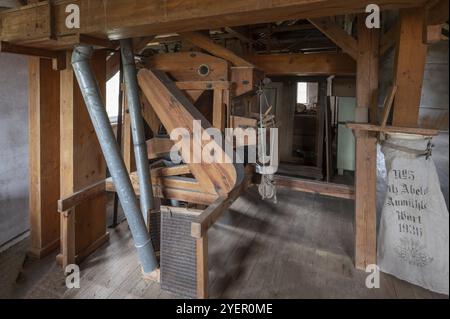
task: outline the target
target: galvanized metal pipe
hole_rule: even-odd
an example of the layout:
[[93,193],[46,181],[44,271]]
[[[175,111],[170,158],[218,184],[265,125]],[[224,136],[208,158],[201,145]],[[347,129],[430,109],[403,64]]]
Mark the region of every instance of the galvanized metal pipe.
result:
[[153,248],[152,243],[139,207],[137,198],[134,192],[132,184],[122,157],[108,116],[96,81],[90,65],[90,61],[93,51],[92,46],[85,46],[81,45],[76,47],[73,52],[72,59],[72,65],[77,79],[92,122],[96,132],[105,159],[130,228],[143,270],[146,274],[155,270],[158,265]]
[[120,41],[121,51],[121,56],[123,68],[125,85],[131,125],[132,136],[138,177],[139,179],[140,201],[141,210],[145,220],[148,224],[150,211],[153,209],[153,193],[149,170],[149,162],[142,115],[141,108],[134,55],[131,39],[125,39]]

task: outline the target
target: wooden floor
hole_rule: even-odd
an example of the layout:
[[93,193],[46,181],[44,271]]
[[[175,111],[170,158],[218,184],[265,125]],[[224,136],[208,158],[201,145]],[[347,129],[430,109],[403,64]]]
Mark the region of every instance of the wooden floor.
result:
[[[209,257],[210,293],[212,298],[447,298],[397,279],[389,275],[381,274],[381,289],[367,289],[365,285],[366,273],[354,269],[352,260],[354,240],[353,219],[353,201],[336,199],[282,189],[278,193],[278,204],[260,200],[256,190],[252,189],[236,201],[225,215],[209,232]],[[110,241],[93,254],[81,266],[81,288],[69,291],[65,287],[65,280],[61,271],[55,264],[55,254],[40,261],[25,258],[28,241],[24,241],[0,255],[0,298],[178,298],[161,290],[159,284],[142,280],[135,251],[126,222],[111,231]],[[438,171],[442,172],[441,179],[445,196],[448,204],[448,135],[446,135],[447,155],[440,159],[436,153]],[[446,160],[447,168],[443,168]]]

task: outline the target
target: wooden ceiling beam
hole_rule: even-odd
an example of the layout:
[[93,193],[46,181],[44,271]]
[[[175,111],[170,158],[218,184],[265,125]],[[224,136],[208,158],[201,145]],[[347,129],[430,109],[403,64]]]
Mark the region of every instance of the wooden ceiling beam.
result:
[[356,63],[351,57],[346,54],[326,53],[318,53],[314,54],[282,54],[256,55],[248,56],[247,59],[263,71],[268,75],[274,75],[278,76],[287,75],[301,76],[314,75],[354,75],[356,72]]
[[346,53],[356,60],[358,56],[358,45],[356,40],[343,29],[338,25],[329,17],[324,17],[326,18],[310,19],[308,20],[326,36],[331,40],[338,46]]
[[[150,34],[155,34],[192,31],[210,28],[230,27],[245,24],[267,23],[276,21],[302,19],[353,13],[364,12],[369,0],[314,0],[293,0],[267,1],[253,0],[243,1],[239,0],[217,1],[213,0],[201,1],[192,0],[180,1],[171,0],[162,2],[158,1],[136,1],[134,6],[129,6],[129,1],[121,0],[98,1],[82,0],[63,0],[55,2],[52,6],[53,17],[49,17],[49,11],[45,6],[46,1],[41,3],[3,11],[0,15],[2,26],[0,39],[13,42],[36,41],[50,41],[51,31],[59,38],[79,33],[108,38],[114,40],[125,38],[146,36]],[[380,0],[376,2],[383,10],[423,6],[428,0]],[[76,30],[67,28],[65,22],[67,14],[65,10],[68,4],[74,4],[80,6],[81,28]],[[53,30],[41,26],[49,26],[49,20],[54,22]]]
[[252,67],[253,65],[244,59],[240,57],[233,52],[222,46],[213,42],[210,38],[198,32],[188,32],[179,34],[185,39],[196,46],[208,52],[213,55],[223,59],[230,62],[235,66],[242,67]]

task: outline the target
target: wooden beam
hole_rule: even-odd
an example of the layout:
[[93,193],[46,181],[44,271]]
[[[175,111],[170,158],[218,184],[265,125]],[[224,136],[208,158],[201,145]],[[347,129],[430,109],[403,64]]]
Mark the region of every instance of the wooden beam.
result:
[[59,246],[60,226],[56,203],[60,195],[59,183],[60,175],[60,163],[59,159],[60,145],[59,131],[60,123],[60,98],[59,94],[60,80],[59,72],[52,70],[52,64],[50,60],[31,56],[28,61],[29,75],[29,163],[29,201],[31,240],[30,253],[34,256],[40,258],[47,255]]
[[175,83],[177,87],[181,90],[220,90],[226,90],[231,88],[232,84],[231,82],[227,81],[180,81]]
[[329,17],[322,17],[324,18],[309,19],[310,22],[326,36],[338,46],[346,53],[354,59],[357,60],[358,56],[358,45],[357,41],[342,28],[338,25]]
[[371,29],[367,28],[365,22],[366,18],[366,14],[360,14],[357,19],[358,43],[357,72],[356,81],[357,98],[355,120],[363,123],[369,121],[374,124],[377,123],[378,99],[379,60],[379,41],[380,37],[379,30],[375,28]]
[[276,185],[279,186],[289,188],[297,191],[316,194],[325,196],[355,200],[355,191],[354,186],[330,183],[321,182],[290,177],[278,175],[275,178]]
[[163,167],[152,169],[151,175],[154,176],[169,176],[184,175],[191,174],[190,169],[188,165],[184,164],[185,165],[179,165],[171,167]]
[[60,70],[64,68],[66,63],[66,56],[64,51],[53,51],[45,49],[29,47],[26,46],[18,45],[3,41],[0,41],[0,52],[16,54],[31,56],[45,58],[54,60],[53,68],[56,70]]
[[394,82],[397,86],[397,91],[394,103],[393,118],[393,125],[402,126],[418,126],[419,111],[427,51],[427,47],[422,41],[422,37],[426,11],[422,8],[416,8],[412,9],[400,10],[400,27],[399,36],[394,65]]
[[381,126],[369,124],[351,123],[347,123],[346,126],[351,129],[355,131],[367,131],[371,132],[390,133],[396,133],[411,134],[429,136],[435,136],[439,134],[439,131],[434,129],[411,127]]
[[77,33],[79,45],[80,44],[84,44],[93,46],[97,48],[105,48],[114,50],[118,48],[118,42],[116,41],[111,41],[107,39],[103,38],[99,38],[94,36],[92,36],[85,34],[80,34],[82,33],[78,34]]
[[385,127],[389,118],[397,89],[397,85],[392,85],[388,90],[386,94],[385,99],[383,105],[383,112],[381,118],[381,127]]
[[105,192],[105,181],[101,181],[76,192],[71,195],[64,198],[58,200],[58,212],[63,213],[83,203],[83,202],[93,198]]
[[[106,176],[106,167],[102,152],[76,79],[73,71],[70,67],[65,70],[61,71],[61,121],[60,125],[61,139],[61,174],[60,179],[61,197],[65,198],[91,185],[104,180]],[[91,253],[109,238],[106,229],[106,193],[85,201],[74,208],[75,228],[75,251],[78,262]],[[101,92],[104,98],[106,87],[106,51],[99,50],[94,52],[92,59],[93,70]],[[62,216],[61,220],[63,224],[71,221]],[[70,52],[67,60],[70,61]],[[70,227],[68,224],[61,227]],[[62,243],[66,240],[62,237]]]
[[356,192],[355,201],[355,265],[357,269],[366,270],[366,267],[371,264],[376,264],[376,180],[377,176],[376,171],[377,138],[374,132],[363,131],[355,130],[356,144],[356,169],[355,188]]
[[216,89],[215,91],[214,89],[213,100],[213,126],[223,132],[225,131],[226,119],[226,111],[224,102],[223,97],[223,93],[224,91],[220,89]]
[[[146,66],[151,69],[155,69],[163,71],[169,74],[176,82],[199,81],[203,82],[224,81],[228,81],[229,75],[229,63],[223,59],[208,54],[197,52],[177,52],[179,53],[158,54],[152,56],[145,60]],[[205,69],[206,65],[208,69],[206,73],[200,73],[201,69]]]
[[[162,185],[153,185],[153,193],[155,197],[163,199],[170,199],[188,202],[188,203],[192,203],[204,205],[209,205],[213,203],[217,198],[217,194],[212,194],[194,190],[190,189],[175,188],[171,187],[166,187]],[[107,178],[105,182],[106,192],[115,192],[116,190],[115,186],[111,178]],[[137,180],[139,179],[133,177],[133,172],[130,176],[132,180],[132,184],[135,192],[138,197],[140,193],[139,186]]]
[[[291,0],[269,1],[262,2],[257,0],[200,1],[195,0],[158,2],[150,1],[140,1],[131,7],[128,1],[120,0],[99,1],[83,0],[62,0],[53,3],[53,17],[55,34],[60,39],[73,34],[73,29],[68,29],[65,24],[67,14],[65,10],[66,6],[71,3],[79,5],[81,12],[81,27],[78,32],[84,34],[106,37],[113,40],[146,36],[152,34],[193,31],[213,28],[238,26],[243,24],[254,24],[299,19],[303,19],[364,12],[368,2],[367,0],[317,0],[313,2],[309,0]],[[47,26],[48,14],[48,8],[40,9],[32,7],[27,10],[14,9],[3,11],[1,17],[3,26],[0,39],[7,41],[12,40],[16,41],[39,40],[49,37],[50,31]],[[427,0],[378,0],[377,4],[384,10],[421,6]],[[95,12],[95,18],[89,18]],[[48,5],[46,0],[42,6]],[[68,47],[75,43],[67,43]]]
[[188,32],[186,33],[182,33],[180,34],[182,37],[196,46],[210,53],[211,54],[230,62],[235,66],[242,67],[242,66],[247,67],[252,67],[253,65],[244,59],[240,57],[233,52],[222,46],[215,43],[208,37],[198,32]]
[[249,56],[247,59],[254,64],[268,75],[280,76],[289,75],[299,76],[330,75],[352,75],[356,74],[356,63],[351,57],[345,54],[325,53],[318,53],[316,54],[283,54],[255,55]]

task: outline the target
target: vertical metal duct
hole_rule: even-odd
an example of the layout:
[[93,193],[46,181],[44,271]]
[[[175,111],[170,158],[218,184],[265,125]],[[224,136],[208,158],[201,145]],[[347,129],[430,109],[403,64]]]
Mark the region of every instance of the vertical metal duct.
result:
[[140,199],[140,207],[146,223],[149,221],[150,213],[153,208],[153,194],[149,170],[149,163],[142,116],[139,95],[135,62],[131,39],[125,39],[120,41],[121,50],[121,54],[128,105],[129,109],[133,143],[137,169],[139,179]]
[[153,248],[152,243],[139,207],[137,198],[135,194],[125,165],[120,153],[120,150],[114,135],[98,86],[91,69],[90,61],[93,51],[92,46],[84,46],[80,45],[75,48],[72,55],[72,65],[81,91],[102,150],[105,159],[117,191],[122,206],[127,219],[142,266],[145,273],[149,273],[155,270],[158,265]]

